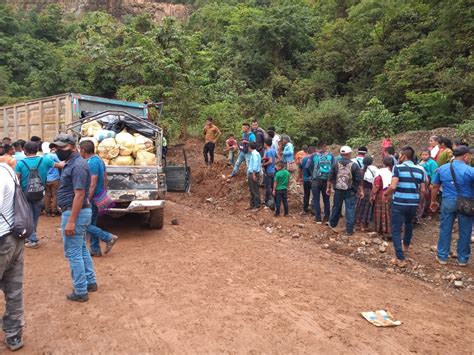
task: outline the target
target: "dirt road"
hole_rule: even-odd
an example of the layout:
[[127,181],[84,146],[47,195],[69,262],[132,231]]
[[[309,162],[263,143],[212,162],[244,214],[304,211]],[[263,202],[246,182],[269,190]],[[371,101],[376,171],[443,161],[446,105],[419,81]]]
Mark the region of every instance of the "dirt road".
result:
[[[26,311],[25,348],[19,353],[156,353],[160,352],[197,353],[343,353],[406,353],[410,352],[439,353],[469,353],[474,347],[474,309],[471,294],[452,295],[406,276],[389,275],[346,257],[322,250],[316,244],[270,235],[260,228],[238,223],[232,218],[220,218],[206,212],[170,202],[167,207],[166,226],[162,232],[140,229],[132,218],[121,220],[111,229],[122,237],[110,255],[94,260],[98,276],[99,292],[92,294],[88,303],[80,304],[66,302],[65,295],[71,288],[68,265],[63,256],[57,218],[41,218],[39,233],[42,238],[42,247],[37,250],[27,250],[25,291]],[[389,329],[376,328],[360,318],[359,311],[389,309],[404,325]],[[179,226],[169,225],[172,218],[179,219]]]

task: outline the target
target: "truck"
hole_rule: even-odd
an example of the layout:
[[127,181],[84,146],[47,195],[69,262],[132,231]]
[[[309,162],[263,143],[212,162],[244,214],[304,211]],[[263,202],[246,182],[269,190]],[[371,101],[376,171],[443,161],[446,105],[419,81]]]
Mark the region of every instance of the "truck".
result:
[[14,141],[20,139],[28,140],[30,136],[37,135],[50,143],[59,132],[72,133],[79,141],[81,128],[84,123],[95,120],[100,121],[111,117],[143,129],[154,142],[156,151],[156,165],[150,166],[107,166],[108,193],[113,200],[115,205],[106,212],[109,216],[118,217],[131,213],[143,214],[149,227],[155,229],[162,229],[164,222],[164,211],[167,191],[189,192],[191,185],[191,172],[187,162],[186,151],[182,150],[183,158],[177,163],[167,163],[162,158],[162,148],[163,132],[161,128],[148,120],[147,105],[143,104],[77,94],[64,94],[8,106],[0,107],[0,137],[8,136]]

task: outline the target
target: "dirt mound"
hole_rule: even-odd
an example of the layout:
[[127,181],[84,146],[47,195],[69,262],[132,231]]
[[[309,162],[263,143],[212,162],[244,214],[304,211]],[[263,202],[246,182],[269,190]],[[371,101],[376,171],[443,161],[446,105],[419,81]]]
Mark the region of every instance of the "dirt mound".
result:
[[[457,137],[456,129],[452,128],[440,128],[433,130],[410,131],[399,134],[392,138],[395,148],[398,149],[406,145],[413,147],[417,155],[423,149],[428,147],[429,138],[434,135],[447,137],[453,140]],[[382,144],[382,139],[371,142],[368,146],[369,152],[375,159],[376,164],[380,164],[382,157],[382,152],[381,148]],[[474,143],[474,133],[468,137],[468,142]]]

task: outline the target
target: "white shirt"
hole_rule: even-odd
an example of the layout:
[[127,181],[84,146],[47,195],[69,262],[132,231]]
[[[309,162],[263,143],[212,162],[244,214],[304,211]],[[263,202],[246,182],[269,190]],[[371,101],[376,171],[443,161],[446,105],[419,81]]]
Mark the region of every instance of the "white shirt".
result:
[[4,163],[0,163],[0,236],[7,234],[11,230],[10,226],[12,226],[14,221],[14,202],[15,184],[13,179],[16,178],[14,171],[12,170],[10,166]]
[[368,166],[366,171],[364,175],[364,180],[368,182],[373,184],[373,182],[378,173],[378,169],[376,166],[372,165]]
[[274,137],[272,139],[272,148],[275,149],[276,152],[280,151],[279,150],[280,135],[279,135],[275,133]]

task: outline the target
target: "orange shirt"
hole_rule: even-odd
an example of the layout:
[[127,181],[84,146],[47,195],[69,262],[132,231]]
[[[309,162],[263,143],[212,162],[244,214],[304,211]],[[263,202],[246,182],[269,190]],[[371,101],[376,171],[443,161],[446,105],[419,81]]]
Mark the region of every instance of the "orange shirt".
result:
[[220,130],[215,125],[211,125],[211,127],[205,127],[203,131],[205,138],[205,142],[207,143],[211,141],[215,142],[217,139],[221,134]]
[[15,169],[16,164],[16,160],[14,158],[7,154],[0,156],[0,163],[5,163],[9,165],[12,169]]
[[307,154],[305,151],[301,150],[302,151],[298,151],[295,155],[295,162],[298,167],[303,159]]

